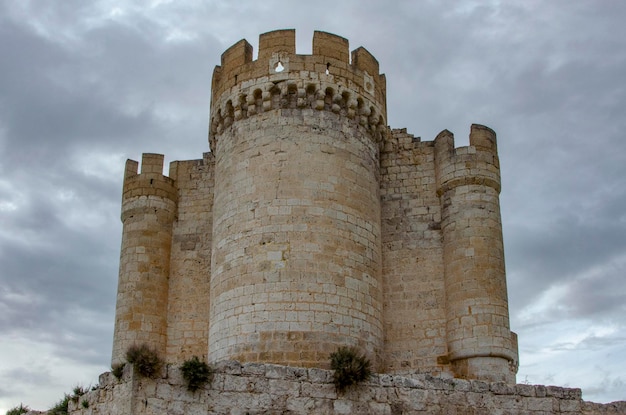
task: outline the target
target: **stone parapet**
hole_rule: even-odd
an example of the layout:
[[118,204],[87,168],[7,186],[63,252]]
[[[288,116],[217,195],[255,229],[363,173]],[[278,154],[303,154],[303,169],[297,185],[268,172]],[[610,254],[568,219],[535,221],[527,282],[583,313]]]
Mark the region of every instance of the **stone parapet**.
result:
[[212,81],[212,103],[230,88],[238,84],[245,84],[249,80],[277,74],[305,71],[331,75],[342,78],[375,101],[385,102],[386,84],[384,75],[380,74],[377,60],[364,48],[360,47],[350,53],[347,39],[336,35],[316,30],[313,36],[313,55],[297,55],[295,48],[295,29],[270,31],[259,36],[258,60],[252,61],[253,48],[244,38],[222,53],[221,64],[215,68]]
[[132,367],[127,367],[123,376],[118,380],[108,373],[101,376],[99,385],[81,398],[81,402],[70,402],[70,415],[108,414],[113,415],[194,415],[269,414],[288,413],[293,415],[328,414],[416,415],[455,414],[490,415],[496,414],[519,415],[609,415],[626,413],[626,402],[596,404],[583,401],[580,389],[538,385],[494,383],[419,375],[407,376],[376,374],[367,382],[350,388],[344,393],[338,393],[332,382],[332,371],[313,368],[304,368],[255,363],[241,364],[235,361],[223,361],[215,365],[216,371],[210,384],[193,393],[187,391],[179,367],[168,366],[159,379],[142,379],[133,374]]
[[313,38],[313,55],[295,55],[295,30],[281,30],[262,34],[259,41],[259,56],[256,61],[252,61],[252,47],[244,40],[235,44],[222,55],[221,66],[216,67],[213,74],[209,139],[212,151],[218,152],[218,136],[236,121],[276,109],[308,109],[331,111],[345,116],[370,129],[374,138],[380,141],[386,128],[386,83],[384,75],[379,73],[378,61],[363,47],[353,50],[351,63],[347,39],[332,34],[315,31]]
[[461,185],[483,185],[493,188],[499,195],[501,187],[499,163],[496,141],[496,135],[494,131],[485,126],[475,124],[471,126],[469,146],[454,148],[454,135],[445,129],[435,138],[436,154],[436,166],[437,192],[440,196],[447,191]]
[[[154,196],[165,199],[176,203],[177,197],[177,190],[174,184],[174,180],[167,176],[163,176],[163,166],[164,156],[160,154],[144,153],[142,157],[141,171],[138,174],[138,162],[133,160],[127,160],[126,164],[122,200],[123,203],[132,199],[144,196]],[[126,214],[124,207],[122,207],[122,215]]]

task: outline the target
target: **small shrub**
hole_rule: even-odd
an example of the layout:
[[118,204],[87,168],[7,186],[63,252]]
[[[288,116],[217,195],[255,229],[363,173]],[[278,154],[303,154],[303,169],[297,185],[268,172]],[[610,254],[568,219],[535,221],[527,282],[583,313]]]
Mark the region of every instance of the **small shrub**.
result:
[[20,405],[10,409],[6,412],[6,415],[20,415],[30,411],[30,408],[20,403]]
[[76,396],[81,396],[85,394],[87,390],[81,386],[77,386],[79,385],[75,386],[73,390],[73,394]]
[[48,411],[48,415],[68,415],[68,405],[71,398],[71,396],[67,394],[65,394],[63,399],[61,400],[53,407]]
[[85,398],[81,403],[82,407],[86,409],[89,408],[89,403]]
[[330,358],[331,369],[334,369],[333,381],[338,391],[342,392],[350,386],[365,381],[370,377],[372,373],[369,360],[363,355],[359,354],[356,348],[350,347],[341,347],[335,352],[331,353]]
[[116,363],[111,366],[111,372],[117,379],[121,379],[125,365],[125,363]]
[[209,382],[213,374],[213,371],[208,364],[199,360],[197,356],[195,356],[191,359],[185,361],[181,367],[182,374],[187,384],[187,389],[192,392],[194,392]]
[[156,377],[158,375],[163,363],[156,350],[145,344],[130,346],[126,353],[126,358],[128,363],[132,364],[134,369],[140,376],[152,378]]
[[78,386],[78,385],[74,387],[73,391],[73,395],[71,396],[71,400],[75,403],[77,403],[80,397],[86,393],[86,391],[82,386]]

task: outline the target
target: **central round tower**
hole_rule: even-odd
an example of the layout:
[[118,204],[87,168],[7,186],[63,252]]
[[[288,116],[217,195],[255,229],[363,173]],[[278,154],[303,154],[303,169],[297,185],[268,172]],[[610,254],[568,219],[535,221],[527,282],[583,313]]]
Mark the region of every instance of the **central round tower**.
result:
[[374,364],[378,363],[383,340],[382,325],[379,177],[379,145],[386,126],[385,80],[374,57],[362,47],[349,54],[348,40],[325,32],[314,32],[312,55],[296,55],[294,30],[280,30],[260,35],[258,60],[252,60],[252,48],[244,39],[225,51],[213,75],[209,141],[215,157],[215,187],[210,309],[209,361],[235,359],[244,362],[258,361],[301,366],[325,366],[330,352],[340,346],[353,345],[365,352]]

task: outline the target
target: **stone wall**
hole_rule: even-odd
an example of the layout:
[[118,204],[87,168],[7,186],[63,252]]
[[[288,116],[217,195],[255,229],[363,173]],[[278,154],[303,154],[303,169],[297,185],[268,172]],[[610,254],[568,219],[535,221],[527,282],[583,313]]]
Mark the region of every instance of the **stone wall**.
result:
[[418,375],[405,376],[395,375],[375,375],[366,383],[348,389],[344,394],[338,394],[332,382],[332,371],[313,368],[301,368],[255,363],[240,364],[234,361],[225,361],[216,365],[216,371],[211,385],[192,393],[187,391],[179,369],[173,366],[165,368],[160,379],[142,379],[134,375],[131,367],[127,367],[120,381],[110,373],[101,374],[99,388],[88,393],[75,403],[70,403],[70,415],[122,415],[126,414],[143,415],[189,415],[332,414],[407,415],[411,414],[526,415],[562,414],[567,415],[605,415],[626,413],[626,402],[599,404],[583,402],[580,389],[520,384],[516,385]]
[[177,161],[170,163],[170,175],[175,181],[178,191],[178,206],[177,219],[173,224],[172,235],[168,300],[168,320],[166,360],[173,363],[179,363],[194,356],[207,357],[208,346],[210,282],[213,210],[214,160],[213,153],[205,153],[202,160]]
[[445,302],[440,200],[437,196],[434,162],[434,141],[423,141],[407,133],[406,129],[394,129],[385,141],[380,155],[381,183],[381,215],[383,270],[382,274],[385,330],[384,372],[400,373],[408,370],[437,375],[447,370],[446,362],[438,362],[438,357],[447,355],[446,335]]

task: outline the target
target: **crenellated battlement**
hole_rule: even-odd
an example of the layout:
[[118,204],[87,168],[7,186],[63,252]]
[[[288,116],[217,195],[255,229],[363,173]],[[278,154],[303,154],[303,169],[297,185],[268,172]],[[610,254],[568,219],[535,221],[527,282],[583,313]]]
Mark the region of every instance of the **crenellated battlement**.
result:
[[381,150],[386,153],[394,153],[413,150],[421,146],[433,146],[433,141],[422,141],[420,136],[416,137],[412,134],[408,133],[406,128],[396,129],[389,129],[385,135]]
[[454,142],[454,135],[448,130],[441,131],[435,139],[435,157],[437,188],[437,194],[441,195],[450,189],[463,184],[479,184],[494,188],[499,194],[501,184],[495,132],[485,125],[472,124],[469,139],[470,145],[456,148]]
[[167,198],[176,201],[176,191],[173,179],[162,174],[164,163],[164,156],[160,154],[144,153],[142,156],[141,169],[138,174],[139,162],[130,159],[126,161],[123,191],[123,201],[132,197],[146,195],[154,195]]
[[[138,174],[139,163],[134,160],[127,160],[125,170],[122,199],[122,220],[139,208],[152,207],[156,207],[165,202],[168,206],[173,203],[175,205],[177,201],[177,191],[174,180],[167,176],[163,175],[164,156],[160,154],[144,153],[142,156],[141,169]],[[173,214],[174,210],[170,207],[166,208]]]
[[[305,71],[331,75],[345,78],[360,86],[377,101],[385,101],[386,85],[384,74],[379,74],[379,63],[364,47],[359,47],[350,53],[348,39],[322,31],[314,31],[312,43],[313,55],[297,55],[295,44],[295,29],[269,31],[259,36],[258,60],[252,61],[253,48],[244,38],[225,51],[221,57],[221,65],[214,69],[212,84],[212,102],[228,89],[244,81],[261,77],[294,72]],[[280,62],[283,70],[276,66]]]
[[258,60],[252,61],[252,46],[245,40],[239,41],[222,54],[221,65],[216,67],[213,73],[211,107],[210,140],[211,148],[215,150],[216,136],[235,122],[273,109],[311,109],[319,111],[331,111],[345,116],[370,129],[377,140],[381,141],[386,125],[386,77],[379,73],[379,63],[364,47],[359,47],[350,53],[348,42],[345,38],[324,32],[314,31],[312,55],[297,55],[295,48],[295,30],[277,30],[260,35]]

